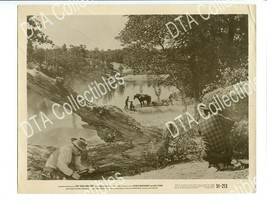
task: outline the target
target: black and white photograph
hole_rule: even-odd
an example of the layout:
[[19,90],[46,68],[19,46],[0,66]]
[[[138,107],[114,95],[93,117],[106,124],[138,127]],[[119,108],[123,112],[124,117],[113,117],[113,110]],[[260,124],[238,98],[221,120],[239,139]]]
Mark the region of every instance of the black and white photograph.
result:
[[[255,66],[255,36],[253,6],[238,6],[220,3],[213,6],[202,4],[191,6],[198,12],[173,12],[170,5],[167,9],[172,10],[168,13],[159,7],[150,8],[156,12],[144,12],[145,6],[137,12],[124,12],[113,14],[112,9],[117,6],[110,6],[110,12],[91,13],[89,8],[78,5],[47,6],[44,11],[50,9],[50,12],[42,12],[42,6],[31,8],[37,12],[28,12],[32,6],[18,7],[24,17],[18,24],[22,36],[18,38],[22,49],[20,55],[25,66],[20,72],[23,76],[19,82],[21,88],[19,93],[23,107],[23,117],[19,121],[19,155],[19,163],[24,181],[34,181],[36,192],[39,184],[54,183],[59,184],[64,183],[60,192],[99,193],[119,192],[123,188],[127,191],[143,190],[143,193],[164,190],[179,193],[187,189],[209,191],[230,191],[238,193],[254,192],[255,188],[254,182],[255,172],[255,96],[256,89]],[[226,181],[248,180],[252,191],[246,191]],[[81,186],[79,181],[91,181],[87,185]],[[194,180],[204,180],[194,185]],[[175,185],[163,185],[166,181]]]

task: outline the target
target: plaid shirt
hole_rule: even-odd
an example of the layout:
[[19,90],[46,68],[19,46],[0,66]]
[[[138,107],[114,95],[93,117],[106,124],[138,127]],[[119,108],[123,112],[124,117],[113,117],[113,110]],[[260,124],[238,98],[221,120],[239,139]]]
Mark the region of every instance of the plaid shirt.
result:
[[215,115],[211,114],[209,119],[204,119],[200,121],[198,130],[200,135],[201,135],[204,142],[205,150],[207,150],[213,152],[221,153],[226,151],[229,144],[227,144],[226,139],[228,136],[234,123],[231,119],[225,117],[220,114]]

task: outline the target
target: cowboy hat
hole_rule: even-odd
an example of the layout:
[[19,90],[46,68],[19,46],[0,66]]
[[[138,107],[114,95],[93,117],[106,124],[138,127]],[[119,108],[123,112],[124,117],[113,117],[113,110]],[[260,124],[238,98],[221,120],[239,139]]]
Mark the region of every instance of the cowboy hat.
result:
[[86,151],[87,144],[85,139],[83,138],[78,138],[80,139],[75,138],[71,138],[72,143],[75,147],[81,151]]

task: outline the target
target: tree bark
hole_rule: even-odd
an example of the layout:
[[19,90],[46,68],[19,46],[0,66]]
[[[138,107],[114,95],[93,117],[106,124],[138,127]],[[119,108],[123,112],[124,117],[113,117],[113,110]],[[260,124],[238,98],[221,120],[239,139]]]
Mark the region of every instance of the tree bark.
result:
[[[90,159],[85,159],[83,163],[91,164],[100,165],[112,162],[115,164],[111,166],[105,171],[114,171],[114,169],[123,171],[133,169],[137,170],[145,166],[153,167],[151,161],[147,161],[147,155],[157,152],[163,141],[163,130],[153,127],[147,127],[142,125],[118,107],[105,105],[100,107],[93,103],[87,102],[87,105],[73,111],[86,123],[84,127],[96,130],[99,137],[105,141],[107,141],[107,137],[110,133],[114,135],[116,142],[112,143],[106,143],[102,145],[93,146],[88,155]],[[78,94],[69,87],[65,85],[59,86],[56,83],[55,79],[47,76],[39,71],[32,69],[28,69],[27,74],[27,88],[45,97],[53,102],[63,105],[65,102],[69,102],[68,97],[72,96],[76,99]]]

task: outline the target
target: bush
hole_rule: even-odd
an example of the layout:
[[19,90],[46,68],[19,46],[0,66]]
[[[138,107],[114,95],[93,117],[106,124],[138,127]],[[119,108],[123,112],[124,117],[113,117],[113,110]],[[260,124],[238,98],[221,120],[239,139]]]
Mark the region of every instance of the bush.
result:
[[[187,132],[180,135],[174,139],[169,133],[166,133],[165,138],[159,150],[155,153],[149,153],[147,156],[147,160],[149,160],[152,166],[156,168],[162,168],[167,166],[167,165],[180,163],[183,162],[196,160],[200,160],[201,146],[196,141],[197,130],[191,127]],[[234,153],[234,158],[241,159],[248,159],[249,149],[248,150],[249,145],[248,138],[249,140],[248,129],[248,119],[244,119],[234,124],[232,131],[232,145]]]
[[228,67],[222,70],[220,70],[220,77],[219,77],[213,82],[207,85],[206,86],[203,90],[203,95],[221,87],[225,87],[228,86],[233,85],[239,82],[246,81],[248,80],[248,70],[246,67],[234,68],[232,69]]
[[189,129],[186,133],[182,134],[175,138],[171,138],[173,137],[168,133],[166,133],[165,138],[161,146],[157,152],[155,153],[151,153],[147,155],[147,159],[150,160],[151,164],[157,168],[162,168],[168,166],[166,165],[174,164],[182,162],[194,160],[198,160],[200,157],[201,148],[200,147],[195,140],[196,130],[196,129],[191,128],[193,129]]

